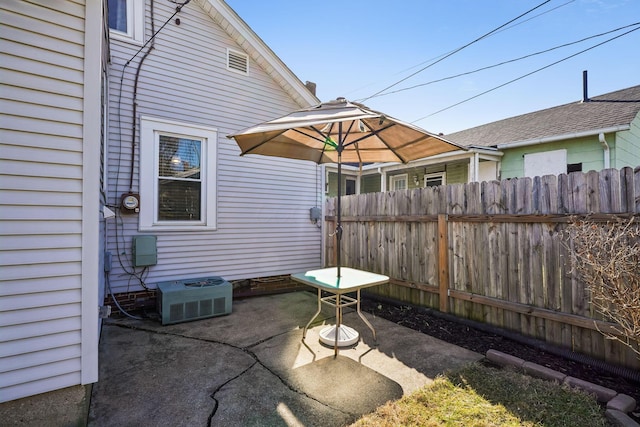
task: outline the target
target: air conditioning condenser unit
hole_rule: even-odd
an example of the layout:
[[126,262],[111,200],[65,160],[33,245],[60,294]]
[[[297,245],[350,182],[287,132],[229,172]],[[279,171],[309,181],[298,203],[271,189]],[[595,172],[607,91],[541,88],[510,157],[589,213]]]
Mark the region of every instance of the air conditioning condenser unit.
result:
[[161,282],[157,284],[157,306],[163,325],[171,324],[229,314],[232,310],[232,287],[231,283],[218,276],[207,277]]

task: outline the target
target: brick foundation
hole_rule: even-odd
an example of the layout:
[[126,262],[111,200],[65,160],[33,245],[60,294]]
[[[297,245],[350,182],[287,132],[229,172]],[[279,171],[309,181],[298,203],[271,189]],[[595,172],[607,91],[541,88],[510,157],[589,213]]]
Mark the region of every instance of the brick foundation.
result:
[[281,276],[272,276],[260,278],[232,281],[233,287],[233,296],[239,298],[261,295],[283,293],[302,290],[308,290],[312,288],[301,284],[292,280],[289,275],[283,275]]
[[[139,313],[145,311],[156,311],[156,290],[145,290],[136,292],[120,293],[115,295],[116,300],[123,310],[131,314]],[[120,317],[124,316],[117,307],[111,294],[105,296],[104,305],[112,307],[111,317]]]

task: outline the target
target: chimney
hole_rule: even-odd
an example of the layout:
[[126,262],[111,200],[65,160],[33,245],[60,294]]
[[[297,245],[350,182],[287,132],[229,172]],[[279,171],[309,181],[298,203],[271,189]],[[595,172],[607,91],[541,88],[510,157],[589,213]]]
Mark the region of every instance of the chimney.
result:
[[315,96],[316,94],[316,83],[308,81],[307,82],[306,80],[305,85],[310,92]]
[[582,102],[588,102],[590,101],[588,95],[588,87],[587,74],[587,70],[584,70],[583,73],[583,97]]

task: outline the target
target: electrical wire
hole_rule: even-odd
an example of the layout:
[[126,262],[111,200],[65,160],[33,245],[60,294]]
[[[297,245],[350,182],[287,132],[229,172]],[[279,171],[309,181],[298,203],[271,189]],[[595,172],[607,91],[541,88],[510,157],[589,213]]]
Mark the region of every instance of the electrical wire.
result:
[[[169,17],[155,33],[152,29],[152,35],[149,40],[143,44],[137,52],[125,63],[124,68],[126,68],[135,57],[153,40],[154,40],[158,33],[179,13],[183,7],[192,0],[186,0],[186,1],[176,6],[176,10],[171,17]],[[176,2],[172,2],[176,4]],[[153,21],[153,16],[152,19]]]
[[434,62],[403,78],[377,92],[370,96],[363,99],[363,102],[376,96],[420,73],[466,48],[485,38],[489,37],[491,34],[495,33],[508,25],[516,21],[537,9],[550,2],[552,0],[545,0],[545,1],[531,9],[494,29],[457,49],[454,50]]
[[126,316],[133,319],[139,320],[143,320],[141,317],[135,316],[129,313],[123,308],[122,307],[117,300],[111,288],[109,277],[109,273],[105,274],[105,280],[109,293],[111,296],[114,303],[120,312],[121,312]]
[[[517,26],[525,23],[556,10],[567,5],[576,1],[577,0],[570,0],[560,5],[540,13],[529,18],[513,24],[499,30],[486,37],[489,37],[495,35],[508,30]],[[421,63],[411,66],[393,74],[394,75],[399,75],[423,65],[429,63],[438,59],[448,54],[453,53],[453,49],[452,51],[446,52],[421,62]],[[351,93],[359,91],[365,88],[373,85],[375,83],[370,83],[355,89],[351,91],[346,92],[347,95]],[[363,99],[354,99],[358,102],[363,102]],[[381,96],[387,95],[385,94],[376,95]],[[374,96],[370,97],[373,98]]]
[[422,117],[411,122],[411,123],[415,123],[445,111],[462,104],[486,94],[508,85],[529,76],[558,64],[581,54],[619,38],[635,31],[640,30],[640,26],[624,33],[609,39],[585,49],[547,65],[530,72],[478,94],[444,108]]
[[377,97],[381,97],[429,85],[440,82],[453,79],[483,71],[539,55],[586,41],[595,38],[616,32],[626,28],[640,25],[640,21],[632,24],[627,25],[602,33],[583,38],[579,40],[567,43],[523,56],[473,70],[442,78],[419,84],[384,93],[376,96]]
[[[153,44],[156,37],[166,26],[191,0],[187,0],[181,3],[174,2],[172,3],[177,4],[175,12],[163,23],[156,32],[154,25],[153,0],[151,3],[151,29],[152,35],[126,62],[122,67],[120,75],[120,83],[118,92],[117,109],[118,145],[119,156],[116,175],[116,188],[115,201],[113,206],[117,207],[119,203],[118,198],[118,191],[123,152],[122,145],[122,96],[125,71],[134,59],[151,43],[151,45],[140,61],[137,68],[135,76],[134,92],[132,97],[133,101],[132,133],[131,162],[129,181],[129,191],[133,191],[133,178],[135,155],[136,119],[135,115],[137,83],[141,67],[144,61],[153,49]],[[139,274],[133,265],[132,260],[127,259],[131,269],[123,262],[119,239],[125,237],[124,226],[124,222],[121,214],[116,209],[115,239],[116,245],[116,253],[120,267],[130,278],[135,277],[144,289],[150,290],[145,282],[145,273],[148,274],[148,270],[146,266]],[[126,247],[126,243],[123,241],[121,246]]]

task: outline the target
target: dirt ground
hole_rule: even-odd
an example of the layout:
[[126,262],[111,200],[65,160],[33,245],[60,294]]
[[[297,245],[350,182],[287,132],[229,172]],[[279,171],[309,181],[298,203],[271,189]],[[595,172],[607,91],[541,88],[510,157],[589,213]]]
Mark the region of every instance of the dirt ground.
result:
[[405,305],[397,305],[368,298],[363,298],[361,304],[362,311],[369,313],[430,335],[442,340],[484,355],[491,348],[547,367],[566,374],[570,376],[604,386],[633,397],[639,405],[633,413],[629,414],[635,421],[640,422],[640,384],[597,367],[584,364],[514,341],[510,339],[473,328],[462,323],[447,320],[431,314],[426,310]]

